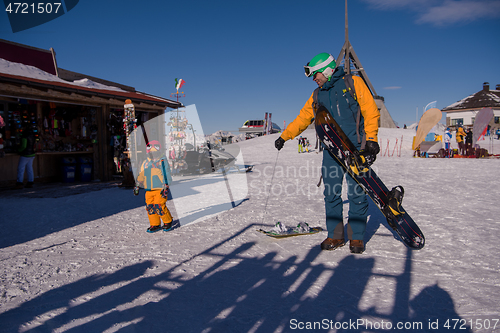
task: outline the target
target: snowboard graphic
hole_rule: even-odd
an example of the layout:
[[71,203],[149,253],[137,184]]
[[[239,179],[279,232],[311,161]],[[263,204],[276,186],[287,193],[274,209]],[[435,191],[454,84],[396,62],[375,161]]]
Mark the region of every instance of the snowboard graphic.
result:
[[364,190],[367,194],[374,202],[387,219],[388,223],[396,232],[404,243],[411,249],[420,249],[424,247],[425,243],[425,239],[421,230],[401,205],[401,202],[405,192],[401,186],[396,186],[390,191],[371,168],[365,163],[364,158],[345,134],[335,120],[324,106],[319,106],[315,118],[315,127],[319,138],[331,154]]
[[289,228],[285,226],[281,222],[277,222],[274,228],[268,231],[261,229],[256,230],[268,236],[275,238],[283,238],[296,236],[303,235],[308,235],[317,233],[324,230],[320,227],[311,227],[306,223],[301,223],[295,228]]
[[127,99],[125,102],[124,108],[123,125],[124,130],[126,139],[126,151],[130,151],[131,143],[131,134],[133,130],[137,127],[136,124],[137,121],[135,117],[135,107],[131,100]]

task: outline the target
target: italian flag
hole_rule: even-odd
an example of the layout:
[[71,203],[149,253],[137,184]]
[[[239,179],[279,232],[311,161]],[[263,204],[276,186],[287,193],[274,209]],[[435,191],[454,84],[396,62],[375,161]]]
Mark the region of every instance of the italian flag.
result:
[[186,82],[182,79],[176,79],[178,78],[175,79],[176,84],[176,88],[177,92],[184,84]]

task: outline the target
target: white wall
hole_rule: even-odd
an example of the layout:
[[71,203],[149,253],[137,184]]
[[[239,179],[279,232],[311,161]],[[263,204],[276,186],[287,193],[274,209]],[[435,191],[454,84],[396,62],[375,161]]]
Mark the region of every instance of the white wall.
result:
[[[463,125],[466,126],[471,126],[473,125],[472,118],[474,118],[479,111],[480,109],[472,111],[465,111],[447,112],[446,115],[446,125],[451,126],[453,118],[454,119],[464,118],[463,119]],[[500,110],[495,110],[494,108],[494,116],[496,117],[500,117]]]

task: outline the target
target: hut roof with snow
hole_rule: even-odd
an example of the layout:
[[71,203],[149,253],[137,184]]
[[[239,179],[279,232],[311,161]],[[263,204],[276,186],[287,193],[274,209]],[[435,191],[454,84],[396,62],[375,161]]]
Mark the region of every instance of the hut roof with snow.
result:
[[477,109],[487,107],[496,108],[500,108],[500,84],[496,86],[496,90],[490,90],[489,83],[485,82],[483,85],[483,89],[465,98],[442,109],[443,112]]

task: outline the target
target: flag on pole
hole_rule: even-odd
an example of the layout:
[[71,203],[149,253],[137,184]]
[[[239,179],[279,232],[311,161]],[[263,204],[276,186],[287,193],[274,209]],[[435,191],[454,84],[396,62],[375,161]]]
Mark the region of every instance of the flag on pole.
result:
[[176,77],[175,82],[176,83],[175,86],[178,93],[178,91],[184,84],[186,82],[182,79],[177,79]]

